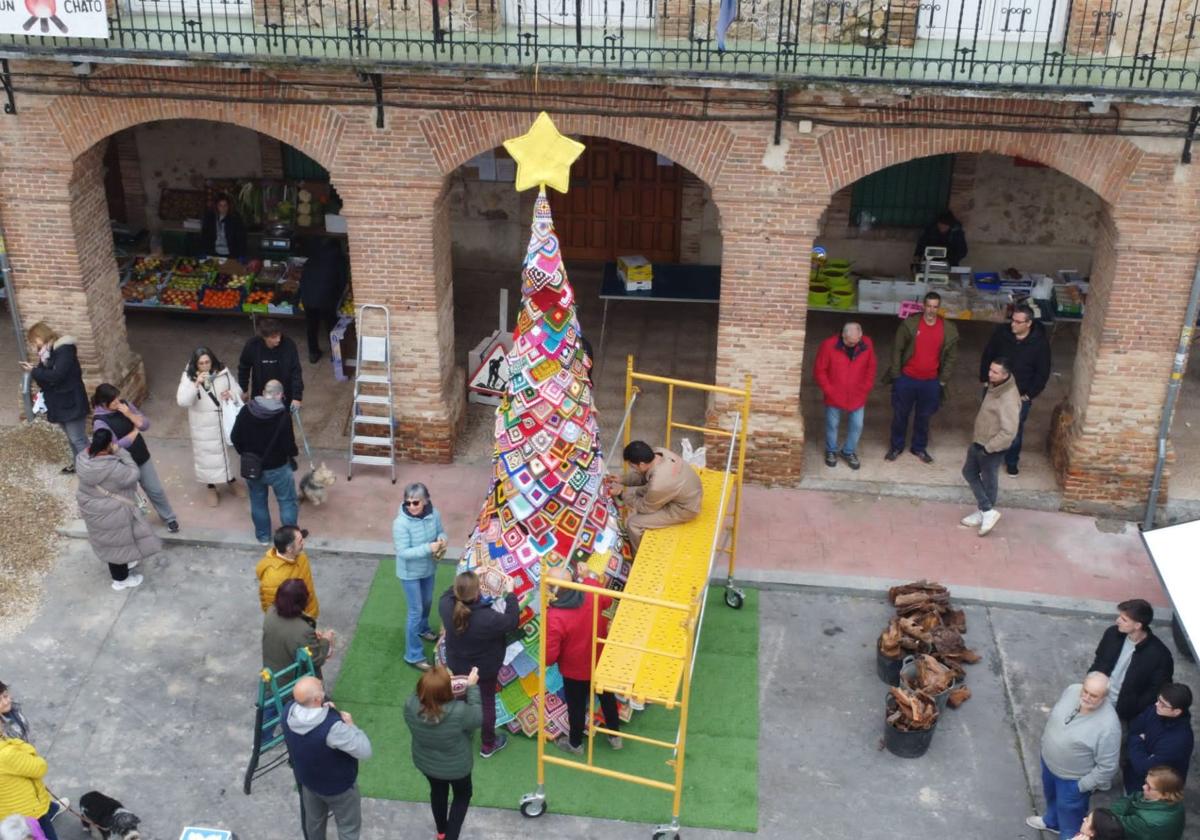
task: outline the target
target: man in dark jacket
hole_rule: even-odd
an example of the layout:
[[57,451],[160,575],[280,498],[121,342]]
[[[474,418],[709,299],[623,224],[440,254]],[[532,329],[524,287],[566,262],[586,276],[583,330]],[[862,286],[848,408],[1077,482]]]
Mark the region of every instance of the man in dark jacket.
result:
[[337,307],[346,285],[346,265],[337,240],[321,240],[304,266],[300,282],[299,295],[305,311],[308,353],[311,364],[319,361],[322,355],[319,339],[323,323],[326,337],[332,332],[337,320]]
[[247,238],[244,224],[239,215],[231,209],[231,203],[229,197],[223,194],[217,197],[214,208],[207,211],[202,224],[201,239],[202,247],[206,255],[241,260],[247,256]]
[[920,263],[924,262],[924,252],[926,247],[945,247],[947,251],[946,261],[952,266],[958,266],[968,251],[965,235],[961,224],[949,210],[942,212],[922,233],[916,245],[914,253],[915,262]]
[[246,404],[239,412],[231,432],[232,445],[239,454],[252,453],[261,459],[262,475],[256,479],[244,477],[249,491],[251,514],[258,543],[265,545],[270,544],[273,532],[269,504],[269,490],[274,490],[282,525],[296,525],[298,517],[297,493],[290,460],[298,454],[290,414],[282,402],[283,385],[275,379],[265,383],[264,393]]
[[1168,648],[1149,628],[1154,615],[1151,605],[1143,599],[1131,599],[1117,604],[1119,611],[1115,625],[1106,630],[1096,650],[1094,660],[1088,670],[1110,676],[1109,697],[1122,723],[1127,723],[1148,706],[1154,703],[1161,688],[1172,680],[1173,672],[1173,658]]
[[875,380],[877,361],[872,342],[863,335],[861,325],[855,322],[848,322],[843,326],[840,336],[832,336],[823,341],[818,351],[814,368],[814,378],[824,397],[826,441],[825,463],[829,468],[837,465],[839,424],[843,413],[847,418],[847,434],[841,454],[851,468],[856,470],[860,468],[857,447],[863,426],[866,400]]
[[1051,354],[1050,343],[1043,326],[1035,321],[1033,310],[1022,303],[1014,308],[1010,325],[998,325],[983,352],[980,364],[980,381],[986,383],[989,365],[997,358],[1006,358],[1016,381],[1021,400],[1020,424],[1016,437],[1006,453],[1005,459],[1008,475],[1019,474],[1018,463],[1022,445],[1024,426],[1033,401],[1043,390],[1047,383],[1051,368]]
[[372,748],[366,733],[354,725],[351,714],[337,710],[332,702],[326,702],[322,683],[314,677],[302,677],[293,688],[294,701],[287,706],[283,731],[294,772],[300,786],[304,815],[304,835],[310,840],[325,840],[326,823],[331,813],[336,823],[339,840],[359,840],[361,829],[361,796],[356,784],[359,761],[371,758]]
[[1169,683],[1162,688],[1154,705],[1147,708],[1130,724],[1125,758],[1122,763],[1123,786],[1128,795],[1140,791],[1150,768],[1159,765],[1168,765],[1185,781],[1194,745],[1194,739],[1189,710],[1193,695],[1187,686],[1179,683]]
[[257,335],[245,344],[240,356],[238,366],[238,382],[245,400],[261,395],[267,381],[276,380],[283,384],[284,392],[283,401],[285,405],[299,407],[302,399],[304,386],[296,343],[282,333],[282,324],[274,318],[264,318],[257,322]]

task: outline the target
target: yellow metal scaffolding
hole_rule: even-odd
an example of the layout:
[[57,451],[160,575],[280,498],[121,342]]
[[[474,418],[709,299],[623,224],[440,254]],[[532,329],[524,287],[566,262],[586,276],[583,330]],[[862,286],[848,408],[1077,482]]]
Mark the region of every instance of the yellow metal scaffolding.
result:
[[[741,608],[744,594],[733,585],[750,405],[750,376],[742,389],[690,382],[635,372],[631,355],[626,369],[626,411],[622,425],[624,443],[630,442],[629,417],[642,382],[667,386],[665,446],[670,447],[673,430],[686,430],[729,440],[724,470],[698,469],[704,489],[701,513],[689,523],[646,532],[642,540],[623,591],[613,591],[577,582],[553,580],[553,586],[592,593],[591,698],[606,691],[624,695],[636,702],[657,704],[680,713],[674,741],[655,739],[596,725],[589,707],[585,760],[579,761],[546,754],[545,703],[539,702],[536,791],[521,797],[521,813],[532,818],[546,811],[545,770],[547,764],[630,782],[672,794],[672,819],[654,830],[654,839],[678,838],[690,691],[711,570],[717,554],[728,554],[725,602],[732,608]],[[595,735],[613,735],[670,751],[666,765],[672,769],[671,782],[595,766],[593,748]],[[673,417],[676,389],[688,389],[736,398],[740,402],[731,429],[679,423]],[[605,638],[599,635],[601,596],[617,600],[617,610]],[[539,699],[546,696],[546,639],[543,631],[539,645]],[[549,601],[547,567],[543,564],[540,577],[540,615],[545,616]]]

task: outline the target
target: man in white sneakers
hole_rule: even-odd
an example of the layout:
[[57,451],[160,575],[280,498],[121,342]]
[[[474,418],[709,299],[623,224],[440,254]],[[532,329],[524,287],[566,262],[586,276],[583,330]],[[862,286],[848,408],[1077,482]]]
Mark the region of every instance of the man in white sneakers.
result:
[[1016,436],[1020,424],[1021,402],[1017,387],[1006,360],[999,357],[990,363],[988,371],[988,387],[975,420],[973,437],[961,472],[976,497],[978,510],[960,520],[964,526],[978,527],[980,536],[988,535],[1000,518],[1000,513],[994,507],[997,499],[999,469],[1006,452]]

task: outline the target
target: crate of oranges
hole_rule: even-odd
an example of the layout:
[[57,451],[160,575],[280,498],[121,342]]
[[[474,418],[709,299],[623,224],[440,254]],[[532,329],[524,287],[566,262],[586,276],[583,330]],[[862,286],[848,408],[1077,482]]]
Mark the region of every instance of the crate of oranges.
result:
[[269,289],[256,289],[248,293],[242,306],[242,311],[250,313],[267,313],[269,304],[271,304],[274,298],[274,291]]
[[227,289],[205,288],[202,293],[199,300],[199,308],[205,310],[222,311],[241,310],[243,294],[241,289]]

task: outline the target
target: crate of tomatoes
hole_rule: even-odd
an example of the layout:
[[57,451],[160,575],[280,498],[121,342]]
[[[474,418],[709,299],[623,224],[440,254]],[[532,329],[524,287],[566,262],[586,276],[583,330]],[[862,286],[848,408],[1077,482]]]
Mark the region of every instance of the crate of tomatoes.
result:
[[244,293],[242,289],[219,289],[207,286],[201,293],[199,300],[199,309],[210,311],[241,311]]
[[274,300],[275,292],[270,289],[256,289],[247,293],[242,308],[244,312],[265,314],[269,311],[268,307]]

